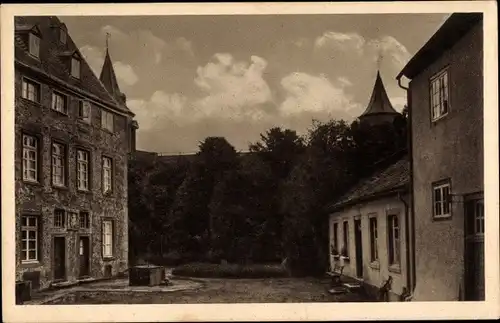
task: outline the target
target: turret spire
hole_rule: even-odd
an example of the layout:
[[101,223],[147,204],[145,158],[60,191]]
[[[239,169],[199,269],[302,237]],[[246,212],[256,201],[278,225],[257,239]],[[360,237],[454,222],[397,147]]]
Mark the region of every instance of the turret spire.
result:
[[112,61],[110,57],[109,50],[109,41],[110,35],[108,32],[106,35],[106,52],[104,61],[103,65],[99,79],[102,82],[106,89],[113,97],[118,103],[125,104],[124,100],[125,98],[120,89],[117,80]]

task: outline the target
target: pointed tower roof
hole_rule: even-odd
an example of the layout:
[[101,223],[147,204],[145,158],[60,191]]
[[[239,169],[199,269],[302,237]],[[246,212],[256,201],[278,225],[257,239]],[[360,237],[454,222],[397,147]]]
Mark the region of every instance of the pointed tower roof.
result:
[[364,112],[362,113],[360,117],[364,117],[372,115],[387,114],[399,114],[393,107],[389,99],[386,91],[379,71],[377,71],[376,79],[371,97],[368,106]]
[[108,48],[106,48],[106,53],[103,65],[99,79],[103,84],[107,90],[118,102],[123,103],[122,96],[122,92],[120,91],[116,76],[112,62],[110,56]]

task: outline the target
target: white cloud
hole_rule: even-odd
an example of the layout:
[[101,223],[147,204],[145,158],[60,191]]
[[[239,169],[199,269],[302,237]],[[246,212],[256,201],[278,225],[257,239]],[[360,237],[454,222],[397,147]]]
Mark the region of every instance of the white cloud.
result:
[[293,115],[305,112],[337,113],[335,112],[349,113],[350,110],[358,108],[357,104],[352,102],[348,95],[344,92],[342,88],[334,86],[324,75],[318,76],[314,76],[304,73],[292,73],[282,79],[281,84],[286,93],[286,98],[280,107],[280,111],[285,115]]
[[382,58],[382,64],[386,63],[393,64],[398,68],[402,68],[411,56],[405,46],[401,44],[398,40],[391,36],[384,36],[374,39],[366,39],[362,36],[356,33],[343,33],[331,31],[327,31],[315,39],[315,50],[324,50],[341,51],[345,53],[355,53],[362,58],[371,62],[375,62],[381,54]]
[[400,112],[402,111],[404,107],[407,103],[407,99],[404,97],[390,97],[390,101],[395,109]]
[[352,86],[352,83],[348,78],[344,77],[340,77],[337,79],[341,86],[344,87]]
[[162,126],[164,123],[165,119],[176,118],[189,118],[189,113],[184,110],[187,108],[187,98],[179,93],[172,93],[172,94],[161,91],[155,91],[149,99],[150,100],[134,99],[128,100],[127,105],[136,115],[136,120],[138,121],[141,131],[156,130],[161,130]]
[[130,65],[118,61],[113,64],[117,77],[129,86],[134,85],[138,80],[138,78],[133,69]]
[[124,44],[130,45],[134,43],[133,47],[141,49],[146,57],[153,55],[155,64],[159,64],[162,60],[166,52],[170,52],[179,50],[191,56],[194,56],[194,54],[192,42],[183,37],[179,37],[171,42],[167,42],[154,34],[149,30],[137,30],[127,34],[113,26],[107,25],[101,28],[101,31],[104,36],[107,32],[111,35],[110,42],[110,46]]
[[202,67],[197,67],[197,75],[194,81],[197,86],[206,93],[204,96],[195,102],[195,108],[198,113],[202,115],[210,116],[217,115],[221,117],[237,118],[242,117],[263,118],[263,112],[256,109],[257,105],[272,101],[271,90],[262,76],[267,66],[266,60],[257,56],[250,56],[250,62],[242,61],[235,61],[232,55],[227,53],[218,53],[213,56],[213,61]]
[[[94,47],[86,45],[82,47],[81,46],[80,51],[89,65],[92,69],[97,77],[99,77],[103,65],[104,59],[104,53],[100,50]],[[125,85],[130,86],[136,84],[138,80],[138,77],[134,71],[133,67],[120,61],[116,61],[112,63],[120,86]]]

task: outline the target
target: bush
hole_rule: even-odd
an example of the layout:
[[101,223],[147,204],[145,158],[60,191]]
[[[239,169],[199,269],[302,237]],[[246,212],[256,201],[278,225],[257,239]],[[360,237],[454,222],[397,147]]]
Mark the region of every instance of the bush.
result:
[[262,278],[283,277],[287,276],[286,268],[278,264],[254,264],[250,265],[228,264],[195,263],[194,263],[182,265],[173,270],[172,274],[179,276],[199,277],[210,278]]

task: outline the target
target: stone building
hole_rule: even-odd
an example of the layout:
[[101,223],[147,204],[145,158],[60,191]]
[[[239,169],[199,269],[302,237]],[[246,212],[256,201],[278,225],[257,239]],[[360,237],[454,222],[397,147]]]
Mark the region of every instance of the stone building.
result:
[[69,284],[82,280],[116,275],[126,270],[128,266],[127,163],[130,150],[135,149],[135,130],[138,124],[133,120],[134,115],[126,106],[125,96],[120,92],[108,51],[100,80],[96,77],[72,40],[65,25],[56,17],[47,16],[39,17],[15,17],[15,164],[16,228],[16,280],[30,281],[34,290],[58,284]]
[[392,276],[392,287],[389,293],[389,301],[397,301],[409,288],[409,260],[408,221],[410,209],[409,205],[410,201],[408,186],[409,182],[409,156],[398,156],[396,161],[389,160],[389,165],[361,181],[346,194],[328,208],[329,215],[330,265],[332,269],[337,264],[344,264],[343,274],[361,282],[367,291],[375,295],[385,282]]
[[386,91],[379,71],[377,71],[376,79],[369,103],[366,109],[359,117],[360,123],[368,125],[377,125],[383,123],[393,123],[395,118],[401,114],[396,111],[393,107],[389,99]]
[[484,203],[483,199],[484,183],[483,156],[483,36],[482,13],[458,13],[451,16],[407,64],[398,76],[398,81],[404,76],[409,79],[408,99],[410,122],[412,183],[415,261],[416,266],[413,273],[415,284],[414,299],[426,301],[484,300]]

